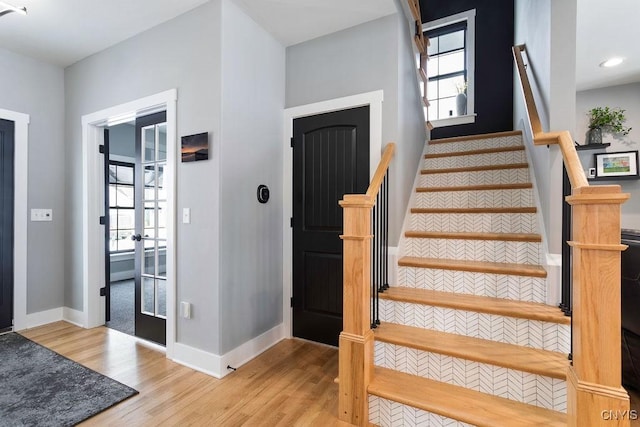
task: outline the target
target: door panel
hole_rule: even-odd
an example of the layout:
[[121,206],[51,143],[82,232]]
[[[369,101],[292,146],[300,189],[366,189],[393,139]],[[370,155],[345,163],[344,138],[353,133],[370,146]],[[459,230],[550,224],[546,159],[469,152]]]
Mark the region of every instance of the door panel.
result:
[[339,333],[342,329],[343,269],[342,242],[339,237],[343,227],[343,210],[338,204],[345,194],[366,192],[369,180],[369,106],[302,118],[294,120],[293,183],[293,335],[299,337],[337,346]]
[[14,227],[14,123],[6,120],[0,120],[0,330],[13,326],[13,269],[14,259],[13,255]]
[[164,345],[166,340],[166,209],[167,203],[164,185],[164,173],[166,162],[166,113],[162,112],[136,119],[136,206],[141,208],[136,210],[136,234],[140,240],[136,242],[135,266],[136,270],[135,287],[135,335]]

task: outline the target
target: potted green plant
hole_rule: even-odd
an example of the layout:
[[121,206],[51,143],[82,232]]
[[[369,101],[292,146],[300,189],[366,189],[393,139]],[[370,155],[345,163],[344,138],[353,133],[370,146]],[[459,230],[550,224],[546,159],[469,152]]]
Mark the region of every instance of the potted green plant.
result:
[[604,131],[609,132],[614,134],[627,135],[631,129],[630,127],[624,127],[623,125],[626,120],[626,118],[624,114],[625,110],[619,108],[601,107],[595,107],[588,111],[589,121],[589,133],[588,144],[602,144],[602,132]]

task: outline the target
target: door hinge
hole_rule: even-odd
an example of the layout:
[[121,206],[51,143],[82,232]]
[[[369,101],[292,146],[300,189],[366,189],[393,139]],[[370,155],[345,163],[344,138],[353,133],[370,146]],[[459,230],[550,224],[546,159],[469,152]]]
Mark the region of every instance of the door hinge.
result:
[[106,287],[102,287],[101,289],[100,287],[100,296],[106,296]]
[[293,301],[293,297],[291,297],[290,300],[290,307],[293,307],[294,306]]
[[290,220],[290,226],[292,229],[294,225],[292,224],[294,224],[293,219],[293,217],[291,217]]
[[295,147],[294,146],[294,139],[292,136],[290,141],[291,143],[291,148]]
[[100,144],[102,145],[99,145],[99,153],[104,154],[105,152],[105,148],[104,144]]
[[106,216],[101,216],[100,215],[99,220],[100,225],[105,225],[106,223]]

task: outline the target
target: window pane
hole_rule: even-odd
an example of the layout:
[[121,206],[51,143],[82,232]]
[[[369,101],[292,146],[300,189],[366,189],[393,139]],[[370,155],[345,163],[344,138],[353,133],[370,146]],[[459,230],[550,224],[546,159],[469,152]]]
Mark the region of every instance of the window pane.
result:
[[142,129],[142,134],[143,148],[142,152],[143,156],[142,161],[145,162],[155,161],[155,126],[150,126]]
[[434,100],[438,98],[438,86],[437,81],[429,81],[427,87],[427,93],[428,99],[429,101]]
[[159,139],[158,144],[158,155],[157,159],[158,161],[166,159],[167,141],[167,136],[166,132],[167,128],[166,122],[158,125],[158,132],[159,130],[158,139]]
[[434,77],[438,75],[439,59],[439,57],[433,57],[431,58],[430,58],[427,64],[427,73],[428,77]]
[[158,213],[157,218],[158,224],[158,238],[166,238],[166,214],[167,202],[159,202],[157,206]]
[[145,166],[144,171],[144,200],[155,200],[155,168],[152,164],[148,166]]
[[116,166],[114,165],[109,165],[109,183],[115,183],[116,181]]
[[434,120],[439,118],[438,115],[438,110],[439,102],[436,100],[432,101],[431,101],[430,105],[428,108],[428,116],[429,120]]
[[166,195],[166,190],[164,186],[164,170],[166,166],[165,164],[158,164],[156,173],[157,173],[157,199],[160,200],[166,200],[167,196]]
[[162,317],[166,317],[166,280],[156,279],[157,287],[157,315]]
[[146,314],[151,315],[155,315],[155,282],[154,278],[142,277],[142,286],[141,311]]
[[439,56],[439,66],[438,73],[439,75],[452,73],[462,71],[464,71],[464,50],[454,52]]
[[144,242],[143,267],[143,274],[155,275],[155,240],[151,239],[145,239]]
[[128,186],[119,185],[117,188],[117,207],[127,207],[134,208],[134,187]]
[[123,250],[134,250],[135,246],[135,242],[130,237],[135,234],[135,230],[131,229],[119,229],[118,232],[118,250],[122,251]]
[[158,270],[156,275],[159,276],[166,277],[166,242],[162,241],[158,241]]
[[110,251],[117,251],[118,249],[117,232],[113,230],[111,230],[110,233],[110,242],[109,240]]
[[109,229],[112,230],[116,230],[118,227],[118,210],[116,209],[110,209],[109,212]]
[[116,185],[110,184],[109,187],[109,206],[112,207],[116,207],[117,205],[117,190]]
[[132,166],[127,166],[117,165],[117,183],[124,184],[133,185],[134,181],[133,176],[134,175],[133,170],[134,170]]
[[439,51],[439,37],[432,37],[434,38],[430,38],[430,46],[429,46],[427,51],[429,56],[436,55]]
[[445,52],[457,49],[464,49],[464,30],[460,30],[455,32],[443,35],[439,37],[440,41],[440,52]]
[[442,119],[450,117],[454,117],[456,114],[456,109],[455,96],[450,98],[441,98],[439,101],[439,114],[438,119]]
[[135,209],[118,209],[118,229],[135,229]]
[[458,93],[458,87],[462,88],[462,85],[464,81],[464,76],[456,76],[454,77],[438,80],[439,92],[438,91],[440,98],[456,96]]
[[151,202],[146,202],[144,212],[144,232],[143,236],[149,238],[156,238],[155,231],[155,203]]

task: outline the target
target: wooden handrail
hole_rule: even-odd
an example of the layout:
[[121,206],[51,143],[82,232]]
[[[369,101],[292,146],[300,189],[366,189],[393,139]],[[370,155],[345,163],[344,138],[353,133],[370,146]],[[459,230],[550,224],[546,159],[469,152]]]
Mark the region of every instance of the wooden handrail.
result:
[[621,383],[621,291],[620,252],[627,248],[620,244],[621,234],[621,204],[628,200],[629,194],[622,193],[620,185],[602,186],[589,186],[571,136],[568,131],[556,132],[543,132],[522,55],[525,45],[513,47],[513,53],[519,76],[535,145],[559,144],[573,193],[565,199],[571,206],[572,240],[569,244],[572,252],[571,268],[572,272],[572,363],[567,372],[567,399],[568,425],[572,427],[585,427],[600,426],[605,421],[608,426],[620,427],[629,425],[629,416],[603,418],[605,413],[629,414],[629,398]]
[[367,196],[373,200],[374,200],[378,193],[391,161],[395,152],[395,143],[387,143],[378,166],[366,193]]
[[544,132],[542,127],[531,86],[521,52],[525,50],[525,45],[513,46],[513,55],[516,64],[527,111],[535,145],[545,145],[558,144],[562,152],[565,164],[572,188],[577,188],[589,186],[584,170],[580,161],[574,144],[573,139],[568,131],[556,132]]

